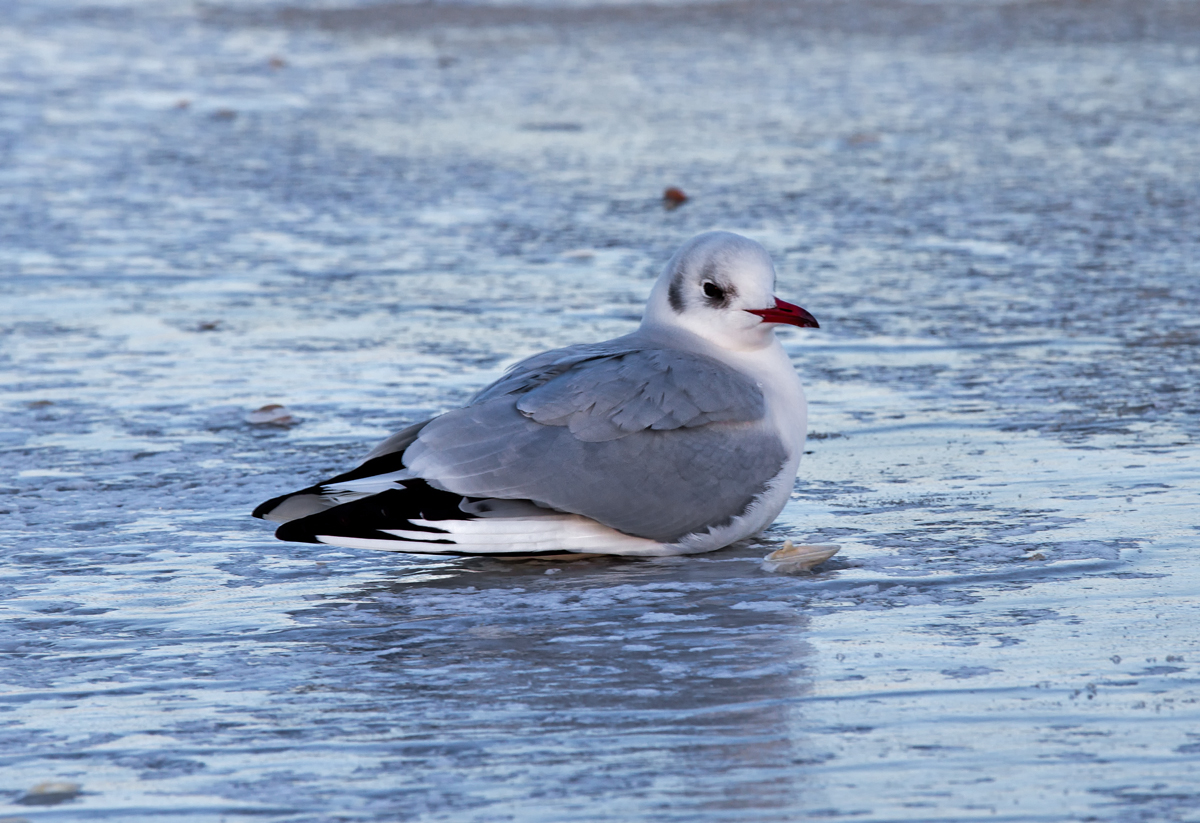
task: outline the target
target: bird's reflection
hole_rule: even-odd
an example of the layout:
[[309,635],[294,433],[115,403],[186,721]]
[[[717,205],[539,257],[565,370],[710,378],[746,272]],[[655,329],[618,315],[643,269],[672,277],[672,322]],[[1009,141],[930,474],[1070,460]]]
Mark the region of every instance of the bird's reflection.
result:
[[557,785],[556,794],[588,802],[619,803],[619,799],[658,800],[676,810],[718,818],[730,808],[786,811],[802,806],[794,763],[805,760],[804,742],[794,736],[796,699],[808,691],[806,617],[784,600],[790,580],[763,576],[754,562],[763,552],[752,547],[702,558],[636,561],[601,558],[567,563],[448,560],[412,566],[404,579],[377,582],[346,594],[355,608],[315,608],[301,617],[311,629],[330,632],[330,663],[343,671],[338,679],[366,692],[375,730],[385,724],[388,753],[381,765],[405,784],[455,777],[458,792],[481,803],[502,795],[527,797]]

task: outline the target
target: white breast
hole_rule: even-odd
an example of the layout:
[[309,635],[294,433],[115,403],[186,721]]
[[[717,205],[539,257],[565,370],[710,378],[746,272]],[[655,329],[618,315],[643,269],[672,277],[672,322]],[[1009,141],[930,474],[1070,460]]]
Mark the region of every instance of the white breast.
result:
[[766,405],[765,426],[779,437],[787,452],[788,460],[743,516],[736,518],[727,526],[715,529],[710,533],[689,535],[667,548],[671,554],[695,553],[713,550],[762,531],[775,520],[789,499],[804,449],[807,423],[807,403],[802,384],[781,344],[777,340],[765,348],[749,352],[719,351],[706,352],[754,379],[763,393]]

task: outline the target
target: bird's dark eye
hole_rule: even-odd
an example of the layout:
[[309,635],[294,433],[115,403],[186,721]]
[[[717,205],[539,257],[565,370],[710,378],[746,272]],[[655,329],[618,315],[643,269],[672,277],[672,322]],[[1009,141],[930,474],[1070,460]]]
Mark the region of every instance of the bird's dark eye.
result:
[[704,294],[708,297],[719,301],[725,297],[725,291],[719,286],[711,282],[705,282],[703,285]]

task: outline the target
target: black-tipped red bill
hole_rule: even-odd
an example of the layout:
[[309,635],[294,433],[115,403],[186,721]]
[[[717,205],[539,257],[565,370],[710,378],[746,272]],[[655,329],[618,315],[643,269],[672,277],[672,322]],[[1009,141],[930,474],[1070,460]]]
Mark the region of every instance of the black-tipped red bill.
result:
[[761,317],[766,322],[792,325],[800,327],[819,328],[819,324],[813,315],[801,307],[776,298],[774,308],[754,310],[745,310]]

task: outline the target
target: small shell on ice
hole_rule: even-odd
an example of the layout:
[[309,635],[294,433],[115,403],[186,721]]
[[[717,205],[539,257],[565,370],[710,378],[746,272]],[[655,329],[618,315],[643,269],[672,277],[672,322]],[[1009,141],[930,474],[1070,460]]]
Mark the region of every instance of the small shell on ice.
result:
[[761,565],[766,572],[791,573],[810,570],[837,554],[841,547],[833,544],[809,544],[795,545],[789,540],[785,540],[783,547],[766,556]]
[[297,422],[290,411],[284,406],[279,404],[268,404],[250,413],[246,417],[247,422],[257,425],[264,425],[287,426]]
[[78,783],[63,781],[48,781],[36,785],[15,802],[25,805],[56,805],[74,799],[81,792],[81,787]]

